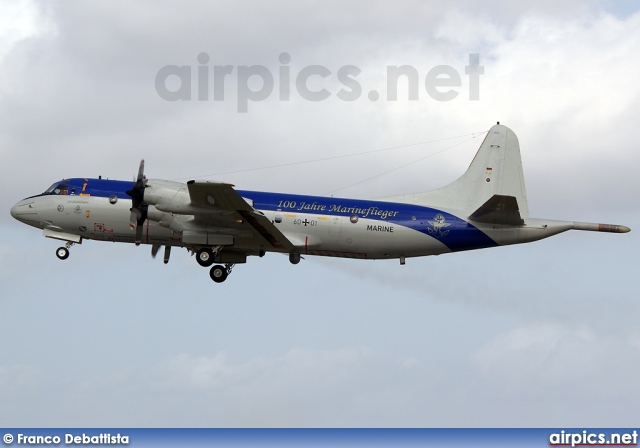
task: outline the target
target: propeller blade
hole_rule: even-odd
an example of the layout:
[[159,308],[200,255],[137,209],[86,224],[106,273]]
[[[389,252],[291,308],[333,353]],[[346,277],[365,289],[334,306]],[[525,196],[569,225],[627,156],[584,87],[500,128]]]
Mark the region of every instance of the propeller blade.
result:
[[143,227],[142,225],[138,225],[137,227],[136,225],[136,232],[135,243],[137,246],[141,244],[142,240]]
[[146,179],[144,175],[144,159],[142,159],[139,168],[133,187],[125,192],[128,195],[132,198],[132,205],[129,224],[131,229],[136,229],[135,245],[139,245],[142,241],[142,227],[147,218],[148,204],[144,203],[144,193],[146,186]]
[[137,222],[138,210],[134,208],[131,208],[131,211],[129,225],[131,229],[135,229],[137,224]]
[[134,182],[133,188],[126,191],[126,194],[132,197],[133,208],[138,208],[144,199],[144,192],[146,185],[146,180],[144,176],[144,160],[141,160],[137,178]]
[[171,246],[165,246],[164,257],[164,262],[166,265],[169,261],[171,250]]
[[137,182],[141,182],[143,180],[144,176],[144,159],[142,159],[140,163],[139,169],[138,171]]
[[151,251],[152,258],[156,259],[155,258],[161,246],[157,245],[153,245]]

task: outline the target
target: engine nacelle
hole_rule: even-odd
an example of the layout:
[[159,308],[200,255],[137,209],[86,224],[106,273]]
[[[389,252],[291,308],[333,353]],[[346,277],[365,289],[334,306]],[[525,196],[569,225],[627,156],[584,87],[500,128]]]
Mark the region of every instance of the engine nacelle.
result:
[[185,185],[177,182],[162,180],[151,179],[147,180],[144,192],[144,201],[149,204],[157,206],[161,206],[170,204],[177,199],[178,201],[186,204],[190,203],[189,195]]
[[160,211],[153,205],[149,205],[147,213],[147,219],[157,222],[162,227],[170,228],[172,223],[175,219],[174,216],[169,213],[164,212]]
[[194,207],[191,203],[191,198],[186,184],[176,182],[161,180],[148,180],[146,185],[144,197],[145,202],[155,206],[158,211],[181,215],[208,214],[217,214],[226,212],[212,207]]

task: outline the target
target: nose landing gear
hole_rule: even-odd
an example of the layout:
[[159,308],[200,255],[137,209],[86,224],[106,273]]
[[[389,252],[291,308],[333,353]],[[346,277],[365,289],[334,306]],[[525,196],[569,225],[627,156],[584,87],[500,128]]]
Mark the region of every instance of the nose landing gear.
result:
[[56,256],[61,260],[65,260],[69,257],[70,253],[68,249],[75,243],[72,242],[67,242],[65,246],[66,247],[59,247],[56,251]]
[[66,260],[69,256],[69,250],[65,247],[61,247],[56,250],[56,256],[61,260]]

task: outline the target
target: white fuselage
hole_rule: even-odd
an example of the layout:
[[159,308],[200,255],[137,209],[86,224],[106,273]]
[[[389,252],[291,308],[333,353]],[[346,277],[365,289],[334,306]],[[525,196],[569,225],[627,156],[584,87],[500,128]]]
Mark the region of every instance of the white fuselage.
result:
[[[490,226],[477,223],[471,224],[453,210],[436,210],[425,207],[401,203],[327,198],[255,192],[242,192],[244,198],[256,201],[256,209],[263,213],[296,247],[301,254],[370,259],[407,258],[538,240],[572,228],[571,222],[529,220],[527,225],[516,228],[512,226]],[[135,233],[129,226],[130,201],[119,197],[113,204],[109,197],[70,195],[40,195],[20,201],[12,210],[12,214],[19,220],[45,231],[45,236],[79,243],[83,239],[118,242],[133,243]],[[142,244],[191,247],[183,242],[180,230],[199,228],[192,215],[171,214],[171,222],[148,220],[144,222]],[[251,251],[248,235],[252,232],[241,225],[227,230],[234,233],[234,249]],[[272,204],[261,210],[260,204],[268,194]],[[282,252],[282,250],[264,246],[261,250]]]

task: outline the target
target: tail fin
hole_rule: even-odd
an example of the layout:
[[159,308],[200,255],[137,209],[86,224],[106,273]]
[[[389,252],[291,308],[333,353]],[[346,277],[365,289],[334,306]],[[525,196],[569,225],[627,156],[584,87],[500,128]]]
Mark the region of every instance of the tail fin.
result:
[[433,191],[406,196],[394,199],[424,205],[464,211],[470,215],[477,211],[494,196],[511,197],[515,198],[520,216],[524,221],[529,217],[529,213],[523,173],[519,143],[517,137],[513,131],[507,127],[497,124],[490,129],[469,167],[462,177],[447,186]]

